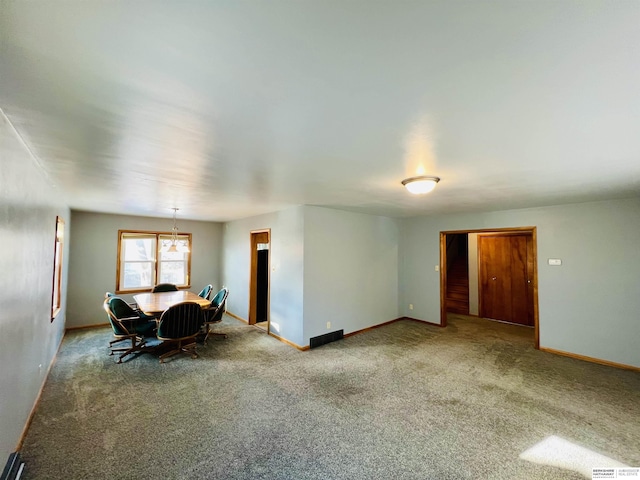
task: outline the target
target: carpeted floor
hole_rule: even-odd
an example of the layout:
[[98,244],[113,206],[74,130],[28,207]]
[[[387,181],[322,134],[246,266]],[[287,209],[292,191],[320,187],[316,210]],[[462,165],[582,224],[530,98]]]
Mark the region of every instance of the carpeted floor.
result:
[[521,479],[585,479],[577,472],[520,459],[521,452],[554,435],[631,466],[640,466],[640,374],[535,351],[531,329],[464,317],[452,317],[446,329],[412,321],[401,321],[302,353],[266,335],[263,331],[226,317],[218,329],[229,334],[228,339],[214,339],[199,348],[200,358],[174,357],[163,365],[147,353],[119,365],[107,353],[110,329],[83,330],[67,334],[49,378],[22,450],[27,479]]

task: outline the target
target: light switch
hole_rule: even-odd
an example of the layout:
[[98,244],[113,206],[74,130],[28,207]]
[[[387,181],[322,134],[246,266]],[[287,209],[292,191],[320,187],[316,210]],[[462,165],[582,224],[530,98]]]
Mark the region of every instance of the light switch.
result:
[[439,265],[436,265],[435,267],[435,271],[438,272],[439,272]]
[[548,261],[548,265],[555,266],[560,266],[562,265],[562,261],[561,259],[557,259],[549,258]]

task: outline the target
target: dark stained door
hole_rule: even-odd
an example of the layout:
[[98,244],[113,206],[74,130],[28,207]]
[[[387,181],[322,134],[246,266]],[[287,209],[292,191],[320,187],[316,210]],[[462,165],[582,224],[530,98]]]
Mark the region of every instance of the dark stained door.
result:
[[530,326],[534,325],[532,280],[533,270],[533,245],[532,234],[482,234],[478,236],[478,248],[480,287],[480,316]]
[[268,246],[270,242],[270,231],[255,231],[251,233],[251,264],[249,294],[249,324],[254,324],[257,322],[268,321],[269,317],[269,265]]
[[257,260],[257,277],[256,294],[257,298],[256,315],[256,323],[267,321],[268,295],[268,283],[269,267],[268,263],[269,257],[269,249],[262,249],[257,252],[258,257]]

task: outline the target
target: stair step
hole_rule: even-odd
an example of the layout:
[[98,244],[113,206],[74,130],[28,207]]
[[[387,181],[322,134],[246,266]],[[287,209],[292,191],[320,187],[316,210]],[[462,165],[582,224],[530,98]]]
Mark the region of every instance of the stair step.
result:
[[461,271],[451,270],[447,272],[447,278],[452,278],[450,277],[457,278],[468,278],[468,272],[466,271]]
[[452,310],[450,309],[455,309],[459,312],[456,313],[461,313],[461,311],[467,310],[468,312],[469,308],[469,304],[464,302],[458,303],[454,301],[451,301],[447,300],[447,311]]
[[468,276],[456,275],[447,275],[447,280],[450,281],[452,280],[464,282],[468,282]]
[[447,299],[446,304],[447,312],[463,314],[469,314],[469,307],[468,302],[463,302],[452,300]]
[[453,293],[454,292],[458,293],[462,293],[468,296],[469,290],[468,286],[452,285],[447,285],[446,291],[449,293]]
[[455,263],[449,267],[449,271],[468,271],[468,265],[465,263]]
[[449,299],[459,301],[463,301],[468,302],[468,298],[469,296],[467,292],[449,292],[448,290],[446,298],[448,301]]
[[447,278],[463,278],[468,279],[468,272],[461,272],[453,271],[449,271],[447,274]]

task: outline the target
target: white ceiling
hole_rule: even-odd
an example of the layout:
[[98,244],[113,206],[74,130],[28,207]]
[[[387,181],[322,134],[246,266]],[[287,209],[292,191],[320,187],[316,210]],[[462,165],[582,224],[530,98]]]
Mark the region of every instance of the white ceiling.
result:
[[[182,218],[223,221],[278,210],[292,205],[309,204],[398,217],[427,214],[514,208],[640,195],[640,1],[441,1],[345,0],[153,1],[82,0],[21,2],[1,0],[0,106],[72,208],[93,211],[171,217],[174,205]],[[407,193],[399,181],[420,171],[443,178],[433,193],[418,198]]]

